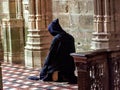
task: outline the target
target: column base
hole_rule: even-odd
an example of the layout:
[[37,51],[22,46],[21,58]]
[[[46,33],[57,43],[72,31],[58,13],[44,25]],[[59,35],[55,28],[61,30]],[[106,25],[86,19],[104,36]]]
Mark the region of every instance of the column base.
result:
[[20,64],[24,65],[24,53],[20,53],[12,54],[14,53],[10,54],[12,53],[8,53],[4,55],[4,62],[12,64]]
[[41,69],[42,65],[41,60],[40,54],[41,56],[41,52],[39,51],[35,51],[27,49],[25,49],[25,66],[28,67],[40,67]]
[[109,46],[108,42],[94,42],[94,40],[91,44],[91,49],[95,50],[98,49],[108,49],[109,47]]

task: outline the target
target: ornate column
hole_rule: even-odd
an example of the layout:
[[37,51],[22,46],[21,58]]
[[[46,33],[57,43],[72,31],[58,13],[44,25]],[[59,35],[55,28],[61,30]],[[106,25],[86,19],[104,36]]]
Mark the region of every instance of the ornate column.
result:
[[96,15],[97,19],[97,24],[96,22],[97,26],[97,32],[99,33],[104,32],[103,21],[103,13],[104,15],[103,8],[104,10],[103,6],[103,2],[102,1],[104,0],[97,0],[97,17]]
[[[40,65],[40,60],[39,62],[38,60],[37,57],[38,59],[39,53],[36,52],[39,51],[39,47],[40,49],[39,44],[39,33],[36,29],[35,18],[35,0],[29,0],[29,21],[28,19],[29,23],[28,21],[29,25],[28,23],[29,27],[28,25],[28,31],[27,40],[25,48],[25,66],[29,67],[27,66],[31,67],[32,66],[36,66],[37,65],[35,64]],[[36,63],[35,61],[37,60],[38,62]]]
[[53,15],[52,10],[52,0],[48,0],[50,1],[46,0],[46,24],[48,25],[52,20],[52,13]]
[[93,17],[94,21],[94,30],[97,30],[97,0],[92,1],[94,2],[93,6],[94,4],[94,19]]
[[[110,18],[111,20],[110,15],[110,2],[109,1],[111,0],[105,0],[105,9],[104,22],[104,30],[107,34],[107,32],[111,31],[110,28]],[[108,30],[109,30],[110,31],[108,31]]]
[[44,59],[45,59],[45,57],[47,54],[49,47],[50,43],[50,39],[51,39],[49,34],[47,30],[47,26],[48,22],[47,24],[48,20],[46,23],[46,2],[50,4],[52,4],[48,2],[52,0],[47,1],[45,0],[30,0],[29,5],[30,5],[29,8],[30,6],[29,12],[30,10],[29,21],[29,26],[30,24],[28,31],[27,40],[25,48],[25,66],[34,67],[42,67]]
[[1,30],[2,34],[2,35],[4,39],[3,38],[3,42],[4,56],[4,62],[9,62],[9,51],[8,40],[8,36],[7,38],[8,34],[8,27],[7,22],[8,21],[4,20],[2,22],[2,32]]
[[105,14],[109,14],[106,12],[109,11],[109,8],[106,7],[109,7],[107,3],[108,3],[107,1],[105,5],[103,1],[105,0],[94,0],[94,5],[95,3],[94,7],[95,6],[94,8],[96,8],[94,12],[95,12],[96,16],[95,14],[96,17],[95,22],[94,21],[96,27],[94,27],[95,31],[93,34],[92,43],[92,47],[90,48],[95,49],[105,49],[109,48],[109,44],[108,33],[108,25],[109,27],[108,22],[111,23],[107,20],[110,20],[108,18],[109,16]]
[[[42,67],[43,63],[48,51],[50,43],[51,43],[51,36],[48,31],[47,29],[48,25],[52,18],[48,18],[52,16],[51,8],[50,7],[52,7],[51,0],[47,1],[49,0],[36,0],[36,30],[38,30],[40,35],[40,43],[39,41],[40,45],[40,59],[39,60],[41,61],[41,65]],[[49,9],[48,7],[49,6]]]
[[28,21],[29,25],[29,29],[35,29],[36,28],[35,21],[35,0],[29,0],[29,23]]
[[[111,15],[113,14],[111,12],[112,11],[111,0],[105,0],[104,3],[105,4],[105,14],[104,14],[104,31],[105,33],[108,33],[108,36],[105,37],[109,39],[109,42],[108,42],[108,47],[110,50],[111,48],[115,48],[116,47],[116,43],[115,42],[116,42],[114,36],[115,35],[114,28],[111,27],[114,26],[114,22],[113,22],[114,20],[112,19]],[[113,20],[113,21],[112,21]],[[113,23],[112,22],[113,22]]]
[[23,19],[23,12],[22,1],[24,0],[17,0],[17,12],[18,10],[17,15],[18,20],[19,19]]
[[[12,63],[10,64],[15,63],[24,63],[23,59],[24,55],[24,45],[23,30],[24,25],[23,23],[23,19],[17,19],[16,16],[17,18],[17,13],[18,13],[16,8],[22,9],[21,7],[17,6],[15,0],[10,0],[8,1],[9,5],[9,18],[3,19],[2,22],[2,29],[4,46],[4,60],[7,62]],[[23,2],[19,3],[20,4]]]

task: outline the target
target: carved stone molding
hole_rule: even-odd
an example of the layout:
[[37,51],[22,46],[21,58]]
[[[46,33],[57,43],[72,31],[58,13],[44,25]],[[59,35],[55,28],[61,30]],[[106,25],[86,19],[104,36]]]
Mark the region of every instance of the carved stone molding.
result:
[[112,0],[94,0],[94,9],[95,7],[94,15],[95,13],[94,17],[95,15],[94,20],[94,25],[95,33],[94,31],[92,41],[92,45],[91,49],[106,49],[116,47],[115,44],[114,45],[114,47],[112,43],[114,43],[116,42],[114,42],[115,38],[116,37],[113,37],[115,33],[114,31],[113,33],[114,29],[114,18],[112,18],[113,16],[112,14],[113,6],[111,6],[112,4],[111,5],[112,1],[111,3]]

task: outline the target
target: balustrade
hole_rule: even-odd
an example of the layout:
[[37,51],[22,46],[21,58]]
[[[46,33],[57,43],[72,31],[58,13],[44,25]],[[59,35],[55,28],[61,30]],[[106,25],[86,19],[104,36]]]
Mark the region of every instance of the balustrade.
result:
[[73,56],[77,69],[78,73],[78,90],[120,90],[120,51],[119,49],[111,50],[103,49],[105,50],[96,50],[87,52],[73,53],[70,55]]

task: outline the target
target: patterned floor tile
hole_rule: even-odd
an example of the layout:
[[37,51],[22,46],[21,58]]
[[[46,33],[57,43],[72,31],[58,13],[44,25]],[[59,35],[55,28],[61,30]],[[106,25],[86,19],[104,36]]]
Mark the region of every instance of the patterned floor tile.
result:
[[27,68],[21,65],[14,65],[3,63],[2,66],[3,83],[3,90],[78,90],[78,88],[77,84],[73,85],[67,84],[66,82],[62,83],[54,82],[50,82],[36,81],[30,80],[29,81],[28,76],[39,76],[39,73],[40,69],[38,68]]

